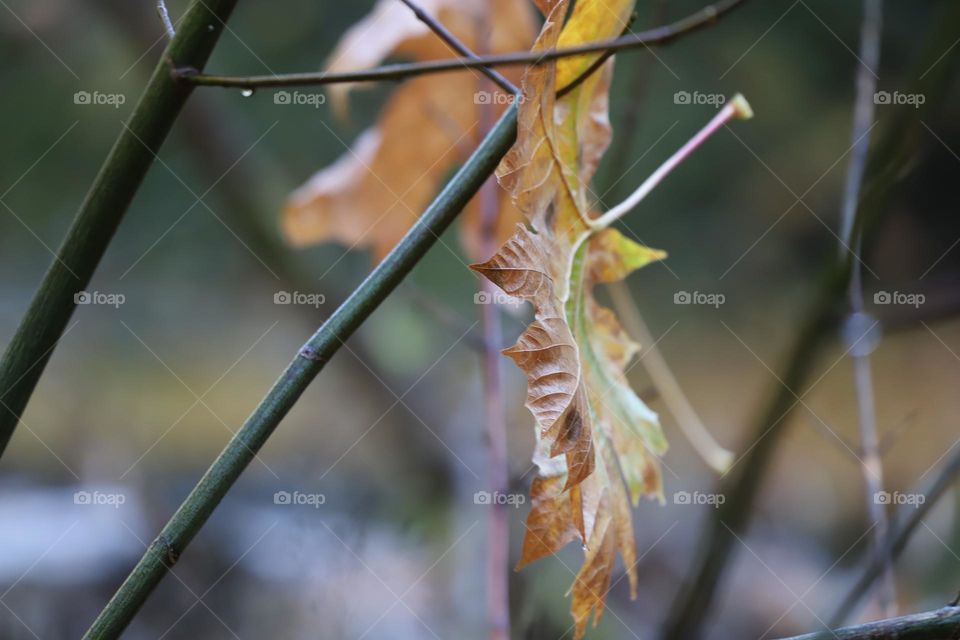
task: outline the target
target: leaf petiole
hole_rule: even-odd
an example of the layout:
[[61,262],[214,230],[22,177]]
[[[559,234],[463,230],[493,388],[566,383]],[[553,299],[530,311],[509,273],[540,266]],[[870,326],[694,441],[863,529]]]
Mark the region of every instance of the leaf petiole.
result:
[[751,119],[754,113],[745,98],[738,93],[722,107],[720,111],[695,135],[659,167],[625,200],[589,223],[594,232],[604,229],[633,209],[671,172],[680,164],[697,148],[722,127],[734,119]]

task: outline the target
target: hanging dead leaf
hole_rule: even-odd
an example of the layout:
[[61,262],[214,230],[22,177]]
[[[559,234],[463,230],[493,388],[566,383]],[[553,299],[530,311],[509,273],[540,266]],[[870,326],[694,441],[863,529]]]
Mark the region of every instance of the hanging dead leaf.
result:
[[[488,262],[472,266],[510,295],[532,302],[536,316],[515,345],[504,352],[527,374],[527,405],[537,420],[537,476],[531,489],[531,508],[519,567],[555,552],[578,537],[586,547],[585,560],[571,588],[576,639],[582,637],[592,612],[595,625],[602,613],[618,553],[624,561],[633,597],[637,586],[635,546],[630,507],[643,495],[663,498],[657,458],[667,448],[657,417],[637,396],[626,381],[625,369],[639,349],[621,328],[614,314],[597,303],[592,294],[594,284],[621,280],[634,270],[666,255],[636,243],[612,228],[599,228],[590,212],[588,185],[611,136],[607,111],[612,62],[558,100],[556,91],[572,82],[597,59],[587,55],[529,69],[524,79],[517,141],[498,169],[498,178],[528,219]],[[564,26],[570,0],[537,0],[547,19],[533,49],[549,49],[615,36],[625,29],[634,0],[578,0]]]
[[[495,93],[476,70],[412,78],[401,85],[390,97],[376,126],[364,132],[338,161],[317,173],[290,196],[282,214],[283,229],[290,242],[301,247],[334,240],[350,247],[370,248],[377,262],[391,250],[433,198],[450,169],[464,160],[480,138],[479,117],[481,108],[492,108],[498,116],[510,98],[499,89]],[[420,61],[456,57],[455,53],[397,0],[381,0],[368,16],[348,30],[330,57],[326,67],[329,71],[346,71],[372,67],[391,54]],[[479,28],[488,19],[491,27],[487,45],[492,53],[527,49],[537,33],[533,14],[526,2],[515,0],[493,0],[485,4],[466,0],[420,0],[421,8],[435,17],[471,49],[477,48]],[[479,255],[480,217],[475,197],[462,218],[461,236],[471,256]],[[497,230],[499,243],[507,238],[520,217],[504,190],[498,189],[501,196]],[[331,105],[341,116],[345,115],[352,85],[332,85],[329,93]],[[505,70],[507,76],[519,81],[518,70]],[[478,90],[488,91],[480,99]]]

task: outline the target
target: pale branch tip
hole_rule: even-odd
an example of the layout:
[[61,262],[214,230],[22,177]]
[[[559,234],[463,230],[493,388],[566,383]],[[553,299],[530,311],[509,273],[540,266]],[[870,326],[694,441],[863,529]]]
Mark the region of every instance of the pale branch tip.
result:
[[169,12],[166,6],[165,0],[157,0],[157,11],[168,37],[171,39],[176,36],[176,31],[170,17]]

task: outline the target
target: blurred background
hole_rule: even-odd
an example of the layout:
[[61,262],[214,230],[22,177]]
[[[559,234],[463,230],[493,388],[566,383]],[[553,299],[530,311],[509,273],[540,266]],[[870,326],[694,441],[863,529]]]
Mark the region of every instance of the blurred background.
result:
[[[77,308],[0,467],[0,638],[78,638],[173,511],[313,330],[371,269],[371,255],[332,244],[293,250],[280,239],[279,212],[287,194],[332,161],[375,119],[393,85],[356,93],[347,123],[324,105],[276,105],[271,95],[212,88],[197,91],[158,157],[89,288],[114,298]],[[128,629],[128,638],[479,638],[485,635],[486,506],[473,499],[486,485],[481,359],[476,346],[479,284],[452,229],[314,382]],[[740,454],[752,444],[756,418],[779,385],[776,376],[838,244],[839,215],[850,137],[861,11],[859,2],[751,2],[713,27],[662,49],[620,54],[610,109],[616,137],[594,184],[603,209],[616,204],[716,112],[711,104],[675,97],[743,92],[758,116],[717,134],[625,221],[630,230],[671,257],[630,277],[629,285],[660,349],[697,412],[719,442]],[[163,49],[163,32],[152,0],[3,1],[0,10],[3,98],[0,112],[0,346],[5,347],[94,176]],[[871,360],[887,489],[908,494],[935,474],[957,443],[960,324],[957,320],[960,228],[955,191],[960,169],[957,82],[938,84],[904,159],[904,178],[883,202],[883,221],[865,251],[868,310],[884,322]],[[839,333],[815,357],[808,391],[782,433],[748,530],[737,543],[706,630],[709,638],[771,638],[818,629],[866,563],[870,526],[858,457],[857,414],[850,357]],[[672,445],[664,460],[665,506],[646,500],[634,512],[640,575],[639,598],[630,602],[626,580],[612,587],[606,614],[589,638],[653,638],[691,568],[712,506],[676,503],[675,492],[716,492],[718,477],[693,452],[664,404],[652,398]],[[374,2],[240,2],[207,68],[227,75],[317,70],[345,30],[369,12]],[[880,90],[906,93],[960,56],[959,33],[943,34],[950,0],[885,4]],[[955,493],[948,491],[927,514],[895,566],[899,610],[910,613],[942,605],[960,589],[960,534]],[[513,638],[571,638],[567,590],[583,551],[572,546],[511,576]],[[525,383],[517,369],[504,358],[512,491],[525,496],[532,474],[533,419],[523,406]],[[635,30],[693,13],[700,2],[639,3]],[[916,111],[879,103],[875,135]],[[511,558],[518,558],[528,504],[511,510]],[[528,320],[525,311],[504,314],[505,343],[510,345]],[[679,292],[721,294],[722,305],[674,304]],[[125,96],[121,104],[75,104],[77,91]],[[873,304],[882,292],[923,295],[921,304]],[[313,293],[318,304],[274,304],[276,293]],[[629,376],[638,392],[652,386],[642,365]],[[179,18],[188,1],[171,0],[170,12]],[[878,615],[869,605],[857,617]]]

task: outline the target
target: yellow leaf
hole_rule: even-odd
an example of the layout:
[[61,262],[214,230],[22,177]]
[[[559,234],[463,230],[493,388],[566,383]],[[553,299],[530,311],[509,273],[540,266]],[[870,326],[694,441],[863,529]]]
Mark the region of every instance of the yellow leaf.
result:
[[[616,230],[595,226],[588,185],[610,140],[608,97],[613,60],[559,100],[555,92],[573,81],[596,60],[595,53],[529,69],[523,81],[524,97],[518,117],[518,139],[498,170],[498,177],[528,219],[488,262],[472,266],[510,295],[531,301],[536,315],[514,346],[505,351],[525,373],[528,382],[527,405],[537,420],[537,449],[534,459],[540,469],[531,489],[531,508],[519,567],[553,553],[578,537],[586,547],[584,562],[570,590],[576,638],[582,638],[592,612],[595,625],[601,615],[618,553],[626,566],[632,596],[636,596],[636,555],[630,508],[643,495],[663,498],[657,459],[667,448],[657,417],[630,388],[624,371],[639,349],[625,333],[613,313],[593,299],[594,284],[621,280],[633,271],[666,255],[635,243]],[[537,0],[547,19],[533,49],[546,49],[616,36],[624,29],[633,6],[632,0],[579,0],[564,26],[570,0]]]
[[[317,173],[289,197],[281,217],[286,238],[298,247],[335,240],[350,247],[371,249],[376,261],[384,257],[416,220],[438,190],[450,169],[464,160],[480,138],[479,117],[481,108],[492,108],[497,116],[505,108],[508,96],[499,87],[495,93],[477,70],[418,77],[406,81],[391,95],[376,125],[363,133],[338,161]],[[348,30],[328,60],[328,71],[349,71],[374,66],[391,54],[420,61],[457,56],[398,0],[381,0],[368,16]],[[530,46],[537,28],[527,3],[516,0],[496,0],[480,3],[469,0],[420,0],[423,9],[436,18],[469,47],[476,50],[478,27],[488,18],[491,25],[488,47],[491,53],[524,50]],[[475,198],[462,218],[461,234],[470,255],[476,256],[480,246],[480,215]],[[498,242],[507,238],[520,217],[504,190],[498,188],[500,205],[497,229]],[[334,112],[346,115],[351,85],[332,85],[328,92]],[[484,107],[477,97],[479,90],[488,92],[490,107]],[[505,70],[507,76],[519,81],[518,70]]]

